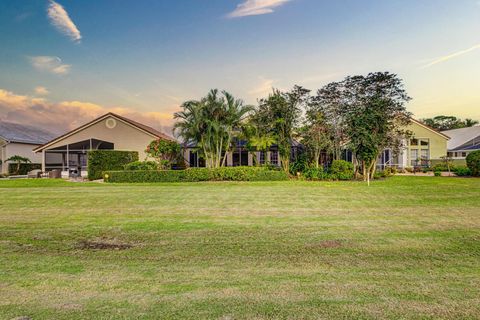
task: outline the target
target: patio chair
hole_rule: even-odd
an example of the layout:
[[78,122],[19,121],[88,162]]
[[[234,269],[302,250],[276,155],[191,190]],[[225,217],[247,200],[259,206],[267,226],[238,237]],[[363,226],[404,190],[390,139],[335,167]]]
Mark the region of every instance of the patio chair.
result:
[[42,173],[43,172],[39,169],[35,169],[30,171],[27,173],[27,178],[40,178]]

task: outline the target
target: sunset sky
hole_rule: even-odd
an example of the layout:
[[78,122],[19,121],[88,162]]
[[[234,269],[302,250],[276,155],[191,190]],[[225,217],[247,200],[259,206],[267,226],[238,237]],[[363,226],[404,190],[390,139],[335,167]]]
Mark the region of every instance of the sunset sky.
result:
[[267,95],[272,87],[287,89],[296,84],[315,90],[329,82],[343,79],[347,75],[364,74],[375,71],[396,72],[403,80],[412,99],[407,108],[419,118],[443,114],[480,119],[480,0],[377,0],[373,1],[345,0],[108,0],[82,0],[34,1],[0,0],[0,119],[37,124],[58,132],[70,129],[108,111],[113,111],[168,131],[172,123],[172,115],[184,100],[203,97],[211,88],[225,89],[250,104]]

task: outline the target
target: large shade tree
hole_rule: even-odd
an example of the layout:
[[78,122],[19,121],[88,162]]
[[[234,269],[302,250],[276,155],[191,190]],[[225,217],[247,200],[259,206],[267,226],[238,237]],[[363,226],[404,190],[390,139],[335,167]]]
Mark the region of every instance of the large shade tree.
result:
[[207,167],[216,168],[225,165],[227,153],[232,150],[234,137],[239,134],[241,124],[253,107],[244,104],[242,100],[236,99],[228,92],[215,89],[209,92],[207,96],[199,100],[190,100],[181,105],[182,110],[174,114],[174,117],[177,121],[174,126],[175,132],[186,142],[192,142],[196,143],[198,150],[204,158]]
[[[345,118],[345,109],[347,104],[345,92],[345,82],[333,82],[326,85],[317,91],[317,95],[312,98],[312,102],[307,113],[310,112],[312,116],[311,121],[313,120],[317,123],[320,119],[325,125],[329,127],[332,132],[332,152],[334,160],[340,160],[342,156],[342,151],[344,147],[346,136],[347,124]],[[318,118],[320,114],[322,117]]]
[[294,86],[293,90],[286,92],[282,92],[279,90],[274,89],[272,93],[266,98],[260,100],[259,104],[252,117],[254,122],[259,126],[261,132],[274,138],[279,150],[279,157],[282,167],[285,172],[289,172],[292,141],[300,122],[302,111],[306,102],[308,101],[310,91],[300,86]]
[[324,113],[317,108],[315,104],[309,104],[306,113],[304,126],[300,129],[303,144],[306,150],[311,163],[318,168],[321,161],[321,157],[322,153],[329,154],[335,151],[335,129],[327,119]]
[[376,164],[381,152],[386,148],[399,149],[402,139],[409,134],[404,128],[410,123],[411,115],[406,109],[405,104],[411,99],[407,94],[403,86],[403,82],[397,75],[386,72],[379,72],[361,76],[348,77],[344,81],[345,107],[343,117],[347,125],[346,133],[348,144],[356,159],[361,164],[364,179],[369,180],[374,176]]

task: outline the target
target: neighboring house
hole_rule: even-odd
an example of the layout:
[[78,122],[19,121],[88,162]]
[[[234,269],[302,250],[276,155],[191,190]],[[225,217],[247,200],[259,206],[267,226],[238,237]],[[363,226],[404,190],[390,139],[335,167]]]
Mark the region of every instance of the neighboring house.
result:
[[53,138],[53,134],[45,130],[28,125],[24,125],[16,123],[0,121],[0,173],[7,174],[9,164],[6,160],[11,157],[16,155],[28,158],[33,163],[41,163],[41,156],[32,152],[33,149],[45,143]]
[[[378,167],[383,168],[389,166],[395,166],[401,168],[410,168],[420,166],[428,166],[442,161],[442,157],[447,156],[447,146],[448,136],[412,118],[411,124],[404,129],[411,131],[412,135],[409,139],[404,139],[400,150],[395,151],[391,149],[387,149],[383,151],[378,161]],[[278,152],[278,147],[274,145],[266,152],[249,152],[245,147],[245,141],[238,141],[233,151],[227,154],[226,162],[226,166],[253,166],[256,159],[259,165],[268,164],[276,166],[280,166],[280,162]],[[205,167],[205,161],[198,156],[195,143],[188,143],[184,145],[184,158],[190,167]],[[292,141],[291,161],[295,160],[298,154],[302,152],[303,148],[302,144],[296,141]],[[352,152],[345,150],[342,158],[348,161],[352,161]],[[327,163],[332,160],[326,154],[322,154],[322,162]]]
[[[235,166],[254,166],[256,161],[259,165],[269,164],[275,166],[281,166],[278,152],[278,148],[275,144],[271,146],[268,151],[262,152],[249,152],[246,148],[246,141],[239,140],[236,143],[235,149],[227,154],[225,165],[230,167]],[[188,143],[183,146],[184,158],[189,167],[205,167],[205,162],[198,154],[195,143]],[[292,150],[290,155],[293,161],[302,148],[301,144],[296,141],[292,141],[291,146]]]
[[[54,169],[58,169],[62,170],[62,175],[68,175],[69,170],[76,170],[80,169],[82,176],[86,176],[87,172],[87,151],[92,150],[114,150],[137,151],[141,160],[146,158],[145,150],[148,144],[153,140],[158,139],[175,140],[175,139],[161,132],[150,127],[118,115],[113,113],[108,113],[100,117],[44,144],[34,149],[34,152],[40,155],[43,171],[49,171]],[[49,161],[49,155],[56,154],[60,159],[60,161]]]
[[420,166],[426,166],[441,162],[443,157],[447,156],[447,142],[450,138],[449,136],[434,129],[412,118],[411,124],[404,129],[411,131],[412,135],[409,139],[404,139],[402,148],[397,153],[390,149],[385,149],[380,158],[378,163],[380,167],[391,166],[395,166],[401,168],[410,168]]
[[452,158],[456,163],[465,163],[465,159],[469,153],[475,151],[480,150],[480,126],[478,125],[472,127],[443,131],[443,133],[451,137],[451,140],[449,140],[447,145],[448,151],[448,156]]

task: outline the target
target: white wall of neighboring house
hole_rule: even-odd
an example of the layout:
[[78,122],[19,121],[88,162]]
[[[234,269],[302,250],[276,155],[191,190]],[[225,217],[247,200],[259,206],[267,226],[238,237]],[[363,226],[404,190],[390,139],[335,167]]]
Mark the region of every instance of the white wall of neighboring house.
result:
[[39,146],[34,144],[12,143],[7,143],[5,140],[0,141],[1,149],[0,155],[2,162],[1,169],[1,173],[4,174],[8,173],[8,162],[4,162],[11,157],[17,155],[28,158],[33,163],[41,163],[42,161],[41,154],[35,154],[32,150]]

